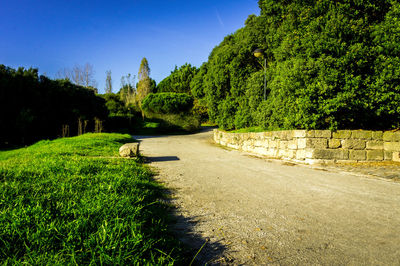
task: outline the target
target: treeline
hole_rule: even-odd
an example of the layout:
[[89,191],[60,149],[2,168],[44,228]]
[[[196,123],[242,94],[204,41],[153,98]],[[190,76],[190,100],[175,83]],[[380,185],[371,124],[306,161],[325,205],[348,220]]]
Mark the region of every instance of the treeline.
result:
[[[228,36],[212,51],[207,61],[200,68],[190,83],[191,91],[200,104],[208,108],[209,117],[222,128],[231,129],[255,126],[261,126],[266,129],[387,129],[400,127],[400,6],[398,1],[392,0],[375,1],[371,0],[340,0],[336,1],[324,0],[290,0],[286,1],[260,0],[259,5],[261,11],[259,16],[252,15],[248,17],[243,28]],[[264,49],[264,58],[260,60],[253,56],[253,51],[257,48]],[[263,99],[264,73],[267,81],[266,88],[267,98]],[[264,59],[267,61],[265,71],[263,67]]]
[[37,69],[30,68],[30,69],[19,68],[16,70],[0,64],[0,146],[29,144],[35,141],[46,138],[54,138],[62,136],[71,136],[90,131],[101,131],[103,127],[103,121],[107,118],[108,112],[103,98],[96,96],[93,90],[73,84],[67,80],[52,80],[44,76],[39,76]]

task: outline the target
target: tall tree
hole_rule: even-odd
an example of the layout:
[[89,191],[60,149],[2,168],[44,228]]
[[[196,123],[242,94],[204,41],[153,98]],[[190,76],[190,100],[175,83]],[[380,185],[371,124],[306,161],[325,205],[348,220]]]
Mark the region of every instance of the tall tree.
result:
[[137,87],[137,101],[141,109],[141,105],[142,101],[148,94],[152,92],[154,86],[152,81],[149,76],[150,74],[150,70],[148,62],[146,58],[143,58],[141,62],[138,74],[138,77],[139,81]]
[[106,71],[106,86],[105,91],[108,95],[108,93],[112,93],[112,79],[111,74],[112,74],[111,70],[107,70],[109,71]]
[[148,60],[144,57],[141,62],[139,69],[138,76],[139,81],[143,80],[147,78],[149,78],[150,74],[150,70]]

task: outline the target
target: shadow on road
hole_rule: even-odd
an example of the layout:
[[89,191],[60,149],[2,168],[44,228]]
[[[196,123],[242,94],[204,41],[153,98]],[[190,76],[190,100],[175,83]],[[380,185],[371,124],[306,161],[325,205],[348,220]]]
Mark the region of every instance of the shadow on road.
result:
[[179,240],[192,251],[190,252],[192,257],[190,261],[195,258],[193,265],[224,265],[230,262],[229,258],[225,257],[224,253],[226,250],[228,248],[219,241],[213,241],[209,239],[211,238],[204,237],[195,232],[194,229],[200,217],[185,217],[179,214],[175,211],[172,215],[176,222],[171,229]]
[[201,133],[204,133],[212,131],[212,130],[217,127],[204,127],[206,126],[202,127],[196,132],[190,133],[183,134],[185,133],[179,134],[169,134],[151,135],[132,135],[132,137],[140,142],[143,139],[159,138],[161,137],[165,138],[170,137],[182,136],[193,135]]
[[146,161],[149,162],[157,162],[174,161],[178,161],[180,160],[179,157],[175,156],[158,156],[154,157],[146,157]]

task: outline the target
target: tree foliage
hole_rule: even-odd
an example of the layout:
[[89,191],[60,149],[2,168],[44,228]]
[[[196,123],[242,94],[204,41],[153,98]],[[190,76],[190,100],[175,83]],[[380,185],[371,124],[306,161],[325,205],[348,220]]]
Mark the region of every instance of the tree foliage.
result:
[[[0,146],[7,144],[28,144],[43,138],[54,138],[61,135],[63,125],[68,125],[70,134],[74,135],[77,131],[78,120],[93,122],[94,118],[104,119],[107,115],[107,111],[104,105],[104,100],[100,97],[96,96],[93,91],[81,86],[76,85],[67,80],[52,80],[44,76],[39,77],[37,69],[30,68],[30,69],[19,68],[16,70],[0,64]],[[89,127],[94,128],[93,123]]]
[[147,118],[158,120],[161,124],[161,127],[168,131],[187,132],[192,132],[198,130],[200,123],[199,117],[193,113],[194,98],[186,93],[162,92],[164,93],[151,93],[143,100],[142,109],[144,111]]
[[191,94],[190,83],[193,78],[198,70],[196,67],[186,63],[179,68],[176,66],[169,76],[162,80],[157,86],[157,92],[169,92],[186,93]]
[[105,89],[105,93],[112,93],[112,78],[111,74],[112,74],[111,70],[107,70],[109,71],[106,71],[106,78],[105,87],[106,85]]
[[[226,37],[211,53],[207,62],[203,64],[191,83],[192,94],[207,105],[210,118],[223,128],[229,129],[260,125],[267,129],[332,129],[343,128],[386,129],[400,127],[400,38],[399,5],[398,1],[388,0],[377,1],[367,0],[340,0],[336,1],[322,0],[290,0],[286,1],[260,0],[259,5],[261,11],[259,16],[250,15],[245,23],[245,27]],[[262,100],[264,71],[252,53],[257,48],[264,49],[267,60],[266,78],[267,82],[267,101]]]
[[156,86],[155,81],[150,78],[150,68],[148,62],[146,58],[143,58],[140,65],[139,69],[138,76],[139,81],[137,85],[137,98],[136,100],[139,105],[140,109],[143,100],[147,95],[153,92]]
[[149,65],[148,60],[144,57],[141,61],[139,69],[138,76],[139,81],[146,79],[150,77],[150,69]]
[[167,92],[165,93],[152,93],[147,96],[143,101],[142,105],[142,109],[147,112],[166,114],[175,114],[184,112],[188,112],[193,106],[193,101],[194,101],[193,97],[185,93],[177,93]]

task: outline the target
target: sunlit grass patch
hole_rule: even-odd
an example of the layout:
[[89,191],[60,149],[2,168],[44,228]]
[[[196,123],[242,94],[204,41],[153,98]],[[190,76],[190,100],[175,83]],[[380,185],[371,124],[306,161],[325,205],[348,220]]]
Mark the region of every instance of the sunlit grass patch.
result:
[[253,126],[255,127],[251,127],[239,129],[231,131],[228,132],[235,133],[240,133],[257,132],[264,132],[266,131],[263,127],[257,126]]
[[181,259],[181,246],[167,231],[167,207],[158,200],[163,196],[162,187],[151,179],[152,174],[150,170],[134,160],[118,158],[118,148],[124,143],[133,141],[129,135],[113,134],[86,134],[78,137],[58,139],[53,141],[41,141],[29,147],[16,150],[0,152],[0,261],[12,263],[47,264],[59,263],[66,264],[172,264]]

